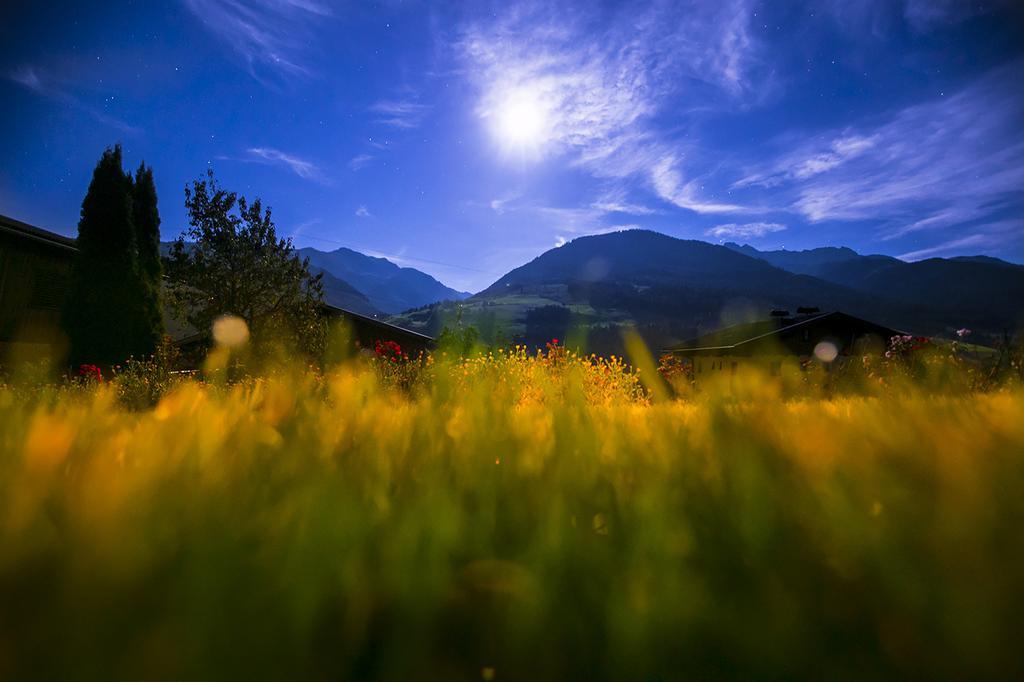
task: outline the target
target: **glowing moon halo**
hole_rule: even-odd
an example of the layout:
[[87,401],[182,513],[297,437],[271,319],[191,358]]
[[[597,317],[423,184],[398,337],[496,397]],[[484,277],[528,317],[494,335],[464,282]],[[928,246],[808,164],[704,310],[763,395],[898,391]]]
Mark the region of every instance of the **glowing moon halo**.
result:
[[537,88],[523,85],[507,89],[497,94],[490,109],[490,115],[493,133],[501,147],[507,152],[530,156],[539,156],[545,144],[550,139],[551,113],[548,105]]

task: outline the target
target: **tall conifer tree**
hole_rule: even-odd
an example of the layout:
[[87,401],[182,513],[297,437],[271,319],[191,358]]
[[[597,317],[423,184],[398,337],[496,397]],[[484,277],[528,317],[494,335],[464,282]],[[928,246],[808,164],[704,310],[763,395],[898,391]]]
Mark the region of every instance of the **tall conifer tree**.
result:
[[77,240],[78,252],[72,272],[71,285],[63,314],[63,324],[70,341],[69,360],[72,366],[87,363],[108,366],[121,362],[136,351],[138,309],[137,294],[142,283],[137,262],[130,181],[123,170],[120,144],[104,152],[96,167],[81,209]]
[[143,283],[138,293],[138,314],[135,353],[142,356],[151,356],[164,332],[161,304],[163,270],[159,250],[159,230],[160,220],[157,205],[157,198],[152,168],[142,163],[137,170],[132,188],[133,221],[138,270]]

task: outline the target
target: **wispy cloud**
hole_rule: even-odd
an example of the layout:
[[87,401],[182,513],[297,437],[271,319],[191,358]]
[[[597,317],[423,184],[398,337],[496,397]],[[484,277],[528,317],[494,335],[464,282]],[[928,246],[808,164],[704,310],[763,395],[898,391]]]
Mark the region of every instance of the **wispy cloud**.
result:
[[604,228],[603,219],[606,212],[590,207],[531,206],[527,210],[543,224],[548,225],[552,230],[572,234],[581,234]]
[[515,197],[504,198],[494,199],[490,201],[489,206],[495,213],[502,214],[506,211],[506,206],[512,201],[514,201]]
[[29,66],[24,66],[9,73],[8,78],[12,81],[41,96],[69,107],[80,110],[99,122],[128,134],[140,134],[142,130],[87,103],[73,92],[73,88],[37,68]]
[[815,151],[804,148],[786,155],[774,162],[770,170],[755,172],[733,183],[734,188],[756,185],[768,187],[776,186],[787,180],[804,180],[836,168],[859,156],[874,147],[879,139],[877,135],[868,137],[852,134],[844,134],[832,140],[825,151]]
[[[602,234],[642,227],[634,223],[622,223],[620,218],[616,219],[616,214],[627,212],[610,209],[627,208],[623,206],[611,206],[598,202],[580,206],[561,206],[539,205],[533,202],[522,201],[518,195],[495,199],[485,204],[470,202],[470,205],[489,207],[498,217],[513,213],[525,217],[525,222],[533,228],[549,235],[553,234],[557,245],[569,239],[580,236]],[[641,210],[633,213],[639,215]],[[633,208],[644,209],[638,206]]]
[[873,147],[876,141],[876,137],[866,137],[850,136],[833,140],[830,151],[811,157],[796,165],[792,172],[793,178],[804,179],[825,172],[841,165],[849,160],[858,156]]
[[770,222],[753,222],[741,224],[732,223],[715,226],[705,231],[705,235],[720,239],[732,238],[747,239],[764,237],[769,234],[786,230],[785,224]]
[[[677,95],[688,93],[709,103],[757,98],[771,80],[757,58],[758,45],[749,29],[752,12],[751,0],[735,0],[723,3],[659,3],[644,9],[622,8],[622,13],[585,22],[556,10],[510,10],[497,21],[467,28],[460,48],[481,93],[476,113],[485,121],[500,129],[510,112],[526,103],[536,118],[529,153],[533,156],[566,154],[571,162],[601,178],[641,177],[665,201],[697,212],[727,212],[738,208],[730,203],[707,200],[698,195],[697,173],[684,179],[674,151],[679,144],[654,123],[654,117]],[[658,172],[649,172],[654,164],[660,164]]]
[[963,253],[968,247],[975,253],[1000,253],[1008,248],[1017,247],[1024,243],[1024,219],[1012,218],[973,225],[968,228],[970,234],[954,238],[932,246],[911,251],[898,256],[906,260],[914,260],[954,253]]
[[663,213],[660,210],[639,204],[626,202],[610,202],[602,201],[591,204],[591,207],[600,211],[608,213],[621,213],[633,215],[653,215]]
[[321,182],[327,181],[322,172],[315,164],[311,162],[273,148],[257,147],[247,149],[250,161],[282,166],[288,169],[301,178]]
[[430,110],[430,106],[412,101],[402,100],[385,100],[375,103],[369,110],[377,115],[376,122],[380,124],[401,129],[411,129],[419,127]]
[[607,191],[599,198],[590,204],[591,208],[610,214],[618,213],[639,216],[645,216],[663,214],[663,210],[639,203],[631,201],[625,188],[618,186]]
[[509,36],[475,35],[465,44],[469,58],[480,66],[482,96],[477,109],[479,115],[487,122],[500,126],[510,107],[530,108],[540,117],[534,137],[541,153],[559,153],[573,148],[579,150],[614,136],[650,111],[650,104],[634,96],[642,88],[645,75],[640,65],[625,65],[620,69],[605,61],[602,55],[591,55],[589,50],[578,51],[554,40],[546,27],[536,27],[538,32],[547,34],[548,40],[534,40],[524,34],[522,43],[508,40]]
[[1024,78],[1024,61],[1018,61],[995,72],[956,93],[944,93],[934,100],[901,110],[888,121],[861,137],[875,141],[856,156],[831,172],[823,172],[801,186],[794,207],[811,220],[883,218],[902,224],[890,229],[887,236],[894,237],[925,229],[932,229],[987,216],[1019,194],[1024,184],[1024,141],[1019,137],[1020,123],[1024,118],[1024,99],[1012,84]]
[[672,156],[667,156],[657,163],[651,170],[652,183],[657,194],[663,199],[679,207],[706,214],[739,213],[745,212],[749,209],[734,204],[715,202],[700,198],[700,188],[696,180],[685,181],[679,168],[677,160]]
[[308,52],[314,27],[333,13],[329,5],[315,0],[258,0],[251,2],[244,0],[182,0],[184,4],[203,24],[211,33],[224,42],[241,58],[250,74],[262,82],[268,82],[282,76],[310,75],[310,69],[304,62],[304,55]]
[[360,170],[374,160],[374,156],[367,154],[359,154],[351,159],[348,163],[348,167],[354,172]]
[[51,88],[46,87],[43,83],[41,78],[34,68],[30,67],[23,67],[8,75],[11,80],[31,90],[40,94],[46,94]]
[[746,170],[732,188],[770,188],[776,200],[810,221],[872,221],[879,226],[877,236],[884,240],[900,238],[916,232],[945,229],[995,219],[1020,200],[1024,179],[1024,143],[1019,134],[1024,115],[1024,98],[1014,85],[1024,79],[1024,60],[1017,60],[994,70],[954,92],[942,92],[927,101],[893,112],[873,125],[850,126],[804,141],[795,141],[791,133],[777,143],[788,148],[766,164]]
[[468,201],[463,204],[468,208],[475,210],[486,209],[485,213],[479,214],[478,220],[487,222],[496,229],[512,229],[523,238],[537,239],[550,245],[553,239],[556,246],[580,236],[603,234],[629,229],[642,229],[642,217],[665,213],[660,209],[630,201],[628,192],[620,185],[603,189],[591,201],[584,201],[577,205],[551,205],[526,197],[522,193],[514,191],[487,201]]
[[317,217],[299,223],[293,227],[290,236],[295,237],[302,235],[304,236],[305,231],[312,227],[313,227],[322,223],[322,218]]
[[372,215],[365,205],[361,205],[357,207],[354,213],[355,217],[366,218],[372,217]]
[[905,260],[914,261],[932,257],[947,253],[960,251],[966,247],[976,247],[980,246],[991,245],[992,241],[988,235],[980,234],[974,234],[968,236],[947,241],[934,246],[901,254],[899,258]]

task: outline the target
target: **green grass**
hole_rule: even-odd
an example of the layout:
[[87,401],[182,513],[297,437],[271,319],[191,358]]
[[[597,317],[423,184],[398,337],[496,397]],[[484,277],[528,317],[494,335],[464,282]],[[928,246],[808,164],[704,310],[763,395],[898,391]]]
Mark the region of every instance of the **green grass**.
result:
[[413,397],[382,387],[370,367],[346,366],[325,377],[297,372],[229,387],[185,382],[148,412],[124,411],[111,388],[0,393],[0,677],[71,679],[347,678],[352,679],[675,679],[697,677],[1019,677],[1024,672],[1019,646],[1024,583],[1024,391],[936,396],[911,390],[825,400],[809,395],[784,399],[777,385],[752,376],[687,400],[648,402],[622,365],[594,365],[571,359],[502,357],[432,367],[433,378]]

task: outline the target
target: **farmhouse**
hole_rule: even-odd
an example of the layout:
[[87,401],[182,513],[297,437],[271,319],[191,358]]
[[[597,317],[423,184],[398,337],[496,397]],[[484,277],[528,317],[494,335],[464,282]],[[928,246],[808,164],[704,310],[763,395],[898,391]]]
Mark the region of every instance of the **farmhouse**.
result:
[[411,355],[418,352],[433,349],[436,339],[427,335],[388,323],[381,320],[324,303],[322,307],[323,313],[331,319],[340,319],[345,321],[350,325],[355,342],[362,348],[373,349],[376,341],[393,341],[399,344],[403,350]]
[[[0,363],[56,356],[64,352],[64,336],[60,329],[60,312],[69,286],[72,263],[77,250],[73,239],[0,215]],[[434,338],[324,303],[322,307],[323,314],[329,318],[348,322],[354,338],[362,347],[372,348],[376,341],[395,341],[408,351],[425,350],[433,345]],[[206,335],[168,320],[167,328],[176,345],[187,348],[203,341]]]
[[662,351],[692,363],[695,372],[736,368],[742,362],[768,365],[774,372],[786,361],[816,359],[828,365],[848,357],[884,352],[890,338],[902,332],[839,311],[822,312],[815,308],[799,308],[796,315],[790,315],[788,311],[773,311],[770,319],[732,326],[696,338]]

